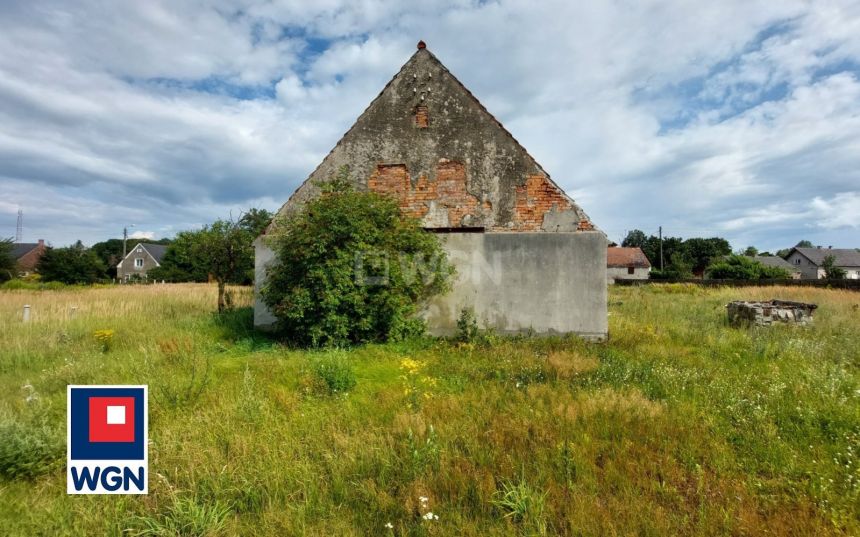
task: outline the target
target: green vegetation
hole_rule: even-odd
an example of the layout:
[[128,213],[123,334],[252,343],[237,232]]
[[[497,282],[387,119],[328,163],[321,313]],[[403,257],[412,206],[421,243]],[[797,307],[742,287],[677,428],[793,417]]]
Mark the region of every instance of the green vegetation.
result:
[[678,237],[663,237],[662,242],[664,268],[660,271],[660,260],[661,242],[658,236],[647,236],[640,230],[631,230],[622,242],[623,247],[640,247],[652,264],[651,279],[681,279],[691,277],[694,273],[700,274],[715,260],[731,254],[731,247],[727,240],[718,237],[706,238],[689,238],[685,240]]
[[47,247],[37,264],[36,270],[42,280],[59,282],[67,284],[90,284],[105,280],[105,272],[106,268],[96,253],[91,249],[86,248],[79,240],[72,246],[59,248]]
[[836,266],[835,261],[835,256],[829,255],[823,259],[822,266],[825,272],[825,278],[829,280],[840,280],[846,278],[846,271],[840,267]]
[[12,254],[13,246],[13,242],[11,238],[7,238],[5,239],[0,239],[0,283],[10,280],[16,276],[16,260]]
[[261,293],[263,299],[278,320],[278,328],[289,339],[304,345],[329,346],[400,339],[423,332],[423,324],[414,315],[424,301],[448,288],[453,268],[449,263],[437,235],[422,230],[417,219],[402,215],[396,200],[375,193],[354,191],[346,181],[344,168],[339,177],[324,185],[323,195],[306,203],[301,212],[277,223],[268,239],[276,255]]
[[[0,291],[0,526],[4,535],[411,535],[415,536],[590,535],[859,535],[860,525],[860,295],[848,291],[791,287],[704,288],[676,284],[610,289],[610,342],[590,345],[575,338],[474,338],[473,342],[415,339],[332,350],[296,350],[251,331],[250,289],[233,287],[236,309],[220,316],[210,313],[218,290],[214,284],[171,285]],[[66,384],[147,383],[150,387],[150,495],[67,497],[63,459]],[[813,326],[734,329],[726,325],[724,305],[731,299],[777,298],[819,303]],[[329,379],[337,394],[307,389]],[[31,304],[32,322],[21,323],[22,304]],[[113,330],[107,349],[95,332]]]
[[764,279],[782,279],[789,278],[790,274],[785,270],[779,267],[775,267],[767,266],[745,255],[730,255],[725,258],[720,260],[712,265],[707,269],[708,278],[717,279],[755,280]]
[[161,262],[161,266],[149,271],[148,279],[173,283],[188,282],[207,282],[210,275],[224,284],[251,284],[254,280],[254,261],[252,243],[270,223],[273,215],[267,210],[253,208],[242,214],[238,221],[220,219],[200,230],[180,231],[169,245]]

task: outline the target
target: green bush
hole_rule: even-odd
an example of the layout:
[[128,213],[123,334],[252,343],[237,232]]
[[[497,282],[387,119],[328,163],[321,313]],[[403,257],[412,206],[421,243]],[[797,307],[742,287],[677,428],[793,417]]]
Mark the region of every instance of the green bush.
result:
[[787,271],[777,267],[766,266],[750,257],[739,255],[731,255],[709,267],[707,273],[709,278],[716,279],[754,280],[763,279],[784,279],[790,276]]
[[463,308],[457,321],[457,334],[456,339],[461,342],[468,343],[475,341],[479,334],[479,330],[476,317],[473,308]]
[[331,395],[347,392],[356,386],[357,382],[354,371],[349,363],[343,356],[337,355],[329,355],[316,360],[313,366],[313,372],[315,379],[315,385],[319,387],[322,392]]
[[52,429],[46,426],[23,425],[16,422],[5,422],[0,425],[0,476],[11,479],[22,478],[31,478],[51,471],[58,468],[64,453],[64,444],[62,436]]
[[346,170],[342,169],[339,177],[324,185],[322,195],[308,202],[298,213],[278,221],[267,239],[275,254],[275,260],[268,270],[268,279],[262,290],[262,298],[278,320],[280,331],[298,344],[336,346],[401,338],[420,331],[420,323],[414,319],[420,305],[431,297],[448,289],[453,268],[449,263],[437,235],[424,231],[417,220],[402,214],[396,200],[375,193],[353,191],[346,179]]
[[40,275],[43,281],[55,281],[70,284],[92,284],[105,279],[105,265],[94,251],[86,247],[79,241],[72,246],[60,248],[47,247],[37,263],[36,270]]
[[11,238],[7,238],[3,239],[0,239],[0,283],[5,282],[15,277],[17,272],[16,267],[17,262],[12,253],[14,246],[14,244]]
[[7,290],[62,290],[72,287],[59,281],[39,282],[41,281],[29,281],[21,279],[13,279],[0,284],[0,289]]

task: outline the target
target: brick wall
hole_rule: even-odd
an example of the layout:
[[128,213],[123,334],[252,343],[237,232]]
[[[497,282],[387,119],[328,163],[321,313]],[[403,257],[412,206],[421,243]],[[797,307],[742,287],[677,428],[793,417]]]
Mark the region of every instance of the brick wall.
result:
[[[489,200],[481,200],[469,191],[466,166],[461,162],[441,159],[436,166],[435,181],[424,175],[420,176],[414,186],[407,166],[402,164],[379,165],[368,180],[368,188],[372,191],[391,196],[397,199],[404,214],[421,219],[425,227],[485,227],[489,230],[502,231],[541,231],[546,213],[553,211],[566,211],[574,209],[568,198],[542,175],[530,175],[523,185],[516,187],[512,225],[495,225],[492,215],[493,207]],[[594,229],[589,221],[581,220],[578,226],[579,231]]]

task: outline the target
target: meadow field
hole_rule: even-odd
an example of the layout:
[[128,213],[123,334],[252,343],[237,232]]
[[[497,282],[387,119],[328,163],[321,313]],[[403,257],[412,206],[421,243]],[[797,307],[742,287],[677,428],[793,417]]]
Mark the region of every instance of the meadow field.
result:
[[[594,345],[574,338],[502,338],[489,334],[467,344],[430,338],[336,350],[300,350],[252,331],[249,288],[233,288],[235,311],[215,316],[215,286],[193,284],[0,291],[0,535],[377,535],[381,536],[610,535],[860,535],[860,292],[782,287],[703,289],[682,284],[610,289],[610,341]],[[67,496],[65,480],[66,385],[71,384],[149,384],[149,496]],[[780,298],[819,303],[814,326],[733,329],[726,324],[724,304],[737,298]],[[22,323],[22,305],[31,305],[31,321]]]

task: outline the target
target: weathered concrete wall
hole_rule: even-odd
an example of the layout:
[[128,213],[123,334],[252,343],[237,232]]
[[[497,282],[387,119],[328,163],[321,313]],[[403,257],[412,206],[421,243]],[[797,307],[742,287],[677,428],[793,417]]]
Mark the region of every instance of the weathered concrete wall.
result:
[[472,307],[481,328],[492,328],[501,333],[517,333],[531,330],[538,334],[575,333],[590,339],[603,339],[607,333],[606,238],[601,232],[539,233],[452,233],[444,235],[445,247],[458,272],[453,290],[446,295],[435,299],[424,312],[431,334],[446,335],[456,332],[456,322],[463,308]]
[[[572,232],[564,233],[448,233],[443,235],[444,246],[457,270],[457,277],[451,292],[432,301],[422,314],[427,321],[430,332],[436,335],[448,335],[456,332],[456,322],[463,308],[472,307],[481,327],[494,329],[501,333],[519,333],[531,330],[538,334],[575,333],[590,339],[603,339],[607,333],[607,291],[604,268],[606,263],[606,238],[601,232]],[[274,256],[261,238],[255,242],[256,260],[256,291],[265,279],[265,267]],[[260,301],[258,295],[255,304],[254,326],[265,328],[274,324],[274,318]]]
[[650,270],[649,268],[638,267],[634,267],[633,274],[630,274],[628,268],[624,267],[607,267],[607,283],[614,284],[616,278],[623,279],[634,279],[645,280],[649,278]]
[[254,326],[263,329],[271,328],[276,321],[274,316],[260,299],[260,288],[265,283],[267,272],[267,266],[274,258],[274,252],[266,245],[264,236],[260,236],[254,241],[255,255],[255,290],[254,313]]

